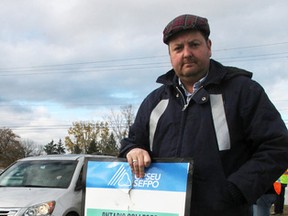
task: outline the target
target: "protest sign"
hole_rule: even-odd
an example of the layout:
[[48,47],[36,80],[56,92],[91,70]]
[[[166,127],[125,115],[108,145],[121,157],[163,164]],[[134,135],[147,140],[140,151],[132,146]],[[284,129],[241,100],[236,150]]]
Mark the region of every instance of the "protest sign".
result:
[[182,216],[189,215],[191,194],[192,190],[192,160],[172,160],[157,160],[153,161],[149,168],[145,169],[145,178],[138,178],[132,174],[129,164],[124,159],[98,159],[88,158],[85,169],[86,183],[84,200],[85,204],[84,211],[84,216]]

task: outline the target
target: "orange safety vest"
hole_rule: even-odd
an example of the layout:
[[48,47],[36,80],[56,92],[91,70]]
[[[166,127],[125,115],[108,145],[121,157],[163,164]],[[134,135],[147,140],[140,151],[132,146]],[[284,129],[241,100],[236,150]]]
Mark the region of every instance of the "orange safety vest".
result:
[[273,184],[275,192],[279,195],[280,195],[281,191],[281,182],[277,180],[277,181],[273,183],[275,184]]
[[288,184],[288,169],[286,169],[286,170],[279,178],[276,182],[273,183],[275,184],[273,184],[275,192],[279,195],[281,192],[281,184]]

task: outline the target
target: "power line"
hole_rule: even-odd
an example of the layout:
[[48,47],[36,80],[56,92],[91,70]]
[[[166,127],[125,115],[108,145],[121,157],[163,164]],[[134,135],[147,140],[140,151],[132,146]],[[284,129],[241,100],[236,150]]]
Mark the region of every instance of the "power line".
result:
[[[20,76],[39,75],[72,73],[96,73],[100,71],[132,70],[139,70],[152,68],[153,69],[171,67],[170,62],[168,58],[168,54],[164,55],[139,57],[112,59],[92,61],[87,61],[72,63],[39,65],[20,67],[12,67],[0,68],[0,76]],[[266,53],[254,54],[247,54],[239,56],[220,57],[218,58],[227,61],[250,61],[271,60],[288,58],[288,51],[279,51],[267,54]],[[47,125],[43,125],[28,126],[22,125],[12,125],[13,130],[21,131],[52,130],[62,130],[67,129],[73,125],[63,124]],[[274,43],[239,47],[226,48],[213,50],[213,52],[224,52],[232,50],[240,50],[260,48],[276,46],[282,46],[288,44],[288,42],[282,42],[278,43]],[[36,106],[57,106],[59,105],[47,104],[15,104],[11,105],[0,102],[0,106],[27,106],[31,107]],[[92,103],[74,103],[71,105],[92,106],[101,106],[110,105],[112,104]],[[288,107],[284,107],[279,111],[284,111],[288,110]],[[285,124],[288,125],[288,119],[284,119]],[[288,98],[280,101],[283,102],[287,102]],[[124,104],[114,104],[119,106]],[[13,120],[12,115],[10,120]]]
[[[48,74],[61,73],[73,73],[94,72],[112,70],[140,70],[142,69],[170,67],[170,62],[168,59],[164,61],[157,60],[164,57],[167,58],[167,55],[160,55],[158,56],[153,56],[139,57],[127,58],[113,59],[93,61],[80,62],[72,63],[56,64],[46,65],[30,66],[22,67],[14,67],[0,68],[1,76],[8,76],[19,75],[23,76],[32,75],[44,75]],[[236,61],[252,61],[261,60],[281,58],[288,58],[288,52],[284,51],[285,52],[281,52],[266,54],[261,54],[237,56],[222,57],[218,58],[229,61],[231,60]],[[282,42],[278,43],[274,43],[258,45],[248,46],[229,48],[214,50],[216,52],[232,50],[236,50],[258,48],[262,47],[283,45],[288,44],[288,42]],[[113,63],[126,62],[137,61],[144,60],[151,60],[145,63],[141,62],[132,63],[124,64],[111,64]],[[104,63],[104,65],[100,65]]]
[[[64,74],[67,73],[71,74],[72,73],[78,73],[82,75],[82,73],[94,73],[106,71],[132,70],[143,70],[152,69],[163,68],[167,68],[171,67],[169,62],[167,60],[167,62],[139,64],[124,65],[114,66],[110,66],[81,69],[82,68],[68,69],[70,68],[62,69],[47,69],[43,72],[42,72],[38,70],[35,72],[31,72],[31,70],[27,70],[27,73],[16,72],[12,73],[11,72],[4,74],[0,74],[0,76],[4,77],[7,76],[15,76],[15,75],[19,76],[42,75]],[[284,56],[274,56],[272,55],[277,55],[275,52],[274,54],[258,55],[251,56],[231,57],[220,57],[216,59],[218,59],[227,62],[231,62],[252,61],[271,60],[280,59],[284,59],[288,58],[288,54]]]
[[271,46],[276,46],[281,45],[288,44],[288,42],[280,42],[278,43],[272,43],[268,44],[254,45],[248,46],[238,47],[230,48],[226,48],[215,50],[213,51],[221,51],[234,50],[245,49],[260,48]]

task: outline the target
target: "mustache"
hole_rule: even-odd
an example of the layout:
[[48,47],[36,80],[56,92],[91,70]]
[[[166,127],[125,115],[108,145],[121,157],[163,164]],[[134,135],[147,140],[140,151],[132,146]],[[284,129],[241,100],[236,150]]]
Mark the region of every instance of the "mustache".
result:
[[190,56],[191,57],[185,57],[183,60],[183,62],[184,64],[195,63],[197,62],[197,59],[194,58]]

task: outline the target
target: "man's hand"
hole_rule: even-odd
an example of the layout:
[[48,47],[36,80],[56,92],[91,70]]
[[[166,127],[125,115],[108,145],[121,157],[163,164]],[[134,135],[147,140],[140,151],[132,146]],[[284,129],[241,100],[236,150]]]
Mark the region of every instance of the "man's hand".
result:
[[137,178],[143,178],[145,174],[144,171],[145,167],[149,167],[151,163],[151,159],[149,154],[147,151],[140,148],[134,148],[127,153],[126,157],[129,164],[133,173],[135,174]]

